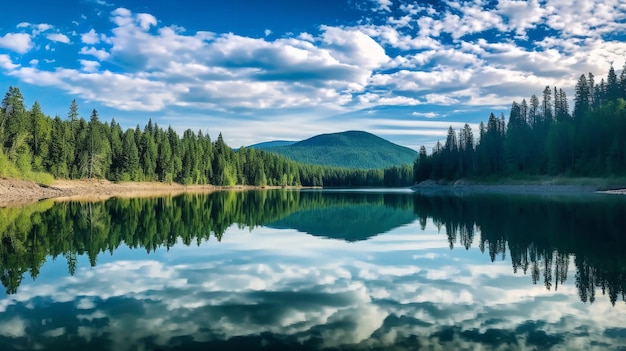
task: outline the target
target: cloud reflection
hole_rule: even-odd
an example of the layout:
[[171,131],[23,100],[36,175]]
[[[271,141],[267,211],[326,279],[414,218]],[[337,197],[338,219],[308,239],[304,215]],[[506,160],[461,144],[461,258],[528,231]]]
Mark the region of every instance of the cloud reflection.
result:
[[[590,349],[597,345],[624,346],[620,322],[626,310],[622,303],[612,307],[605,299],[590,305],[579,302],[576,288],[571,283],[551,292],[540,285],[528,286],[529,277],[519,274],[511,277],[511,267],[505,262],[485,263],[489,260],[476,249],[449,251],[446,237],[429,224],[423,233],[417,222],[368,241],[354,243],[334,242],[288,230],[254,229],[252,241],[247,228],[229,227],[222,243],[205,243],[197,247],[175,246],[163,255],[145,256],[145,252],[136,252],[139,260],[121,260],[78,269],[75,275],[44,284],[24,283],[18,294],[4,297],[0,304],[0,345],[5,349],[48,347],[64,344],[66,349],[138,349],[199,347],[217,349],[254,349],[266,345],[295,349],[473,349],[480,344],[487,349],[524,349],[558,347]],[[283,237],[290,237],[289,247],[281,246]],[[292,252],[307,254],[300,257]]]

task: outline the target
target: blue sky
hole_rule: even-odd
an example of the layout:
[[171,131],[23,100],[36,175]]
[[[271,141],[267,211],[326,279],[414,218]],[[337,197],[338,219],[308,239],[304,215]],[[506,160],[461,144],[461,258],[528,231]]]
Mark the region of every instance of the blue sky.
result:
[[125,128],[144,126],[149,117],[162,126],[170,125],[180,132],[188,128],[201,129],[215,138],[220,131],[232,147],[278,139],[298,140],[318,134],[354,129],[365,130],[413,148],[443,140],[449,125],[458,128],[468,122],[474,127],[491,112],[507,114],[511,103],[541,92],[546,85],[565,88],[571,101],[576,78],[587,71],[603,77],[612,62],[619,73],[626,57],[626,4],[619,0],[568,0],[422,1],[370,0],[266,1],[242,0],[194,2],[190,5],[172,1],[101,0],[9,1],[0,13],[0,90],[5,91],[12,85],[20,87],[29,106],[37,99],[46,113],[65,117],[72,98],[77,100],[81,115],[87,118],[94,107],[104,121],[115,119]]

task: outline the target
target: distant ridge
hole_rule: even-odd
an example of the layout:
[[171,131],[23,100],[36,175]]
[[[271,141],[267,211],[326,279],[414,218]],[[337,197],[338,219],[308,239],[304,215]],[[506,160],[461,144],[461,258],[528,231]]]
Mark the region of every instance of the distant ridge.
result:
[[295,161],[309,164],[352,168],[373,169],[412,164],[417,157],[417,151],[398,145],[370,133],[362,131],[346,131],[344,132],[318,135],[305,140],[287,145],[277,146],[265,146],[270,143],[261,143],[262,147],[251,145],[253,147],[280,154]]
[[249,148],[264,149],[276,147],[287,146],[297,143],[297,141],[277,140],[276,141],[272,141],[264,142],[259,143],[248,146]]

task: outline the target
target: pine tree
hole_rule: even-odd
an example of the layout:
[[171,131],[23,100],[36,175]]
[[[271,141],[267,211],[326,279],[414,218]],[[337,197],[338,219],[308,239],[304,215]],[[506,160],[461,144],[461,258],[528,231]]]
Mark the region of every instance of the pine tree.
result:
[[67,153],[69,149],[68,145],[70,137],[70,132],[69,125],[63,122],[59,116],[56,116],[52,123],[51,139],[49,155],[47,162],[46,167],[53,176],[57,178],[67,178],[70,176],[69,169],[67,162],[68,158]]
[[97,110],[93,108],[87,127],[87,133],[83,145],[83,152],[81,158],[80,171],[83,176],[90,178],[106,176],[106,172],[110,164],[107,158],[110,148],[106,138],[103,133]]
[[123,138],[122,169],[121,179],[138,181],[142,179],[142,173],[140,164],[139,153],[135,137],[135,130],[129,129],[125,131]]
[[616,74],[613,65],[611,65],[607,76],[606,89],[606,97],[607,101],[613,101],[617,100],[620,96],[620,92],[617,75]]
[[581,75],[578,80],[575,89],[575,94],[574,101],[575,99],[574,112],[574,119],[579,122],[580,122],[585,115],[590,111],[590,102],[591,94],[589,86],[587,79],[585,75]]
[[533,129],[537,129],[539,126],[540,119],[539,114],[539,107],[540,105],[539,100],[537,96],[533,94],[530,99],[530,105],[528,115],[528,123],[531,127]]
[[121,126],[113,119],[112,119],[108,133],[109,137],[109,142],[111,146],[111,166],[110,173],[114,179],[120,179],[122,171],[123,140],[123,132]]
[[32,168],[36,171],[44,171],[44,160],[47,160],[51,138],[51,122],[50,118],[44,115],[38,102],[36,100],[29,113],[30,119],[30,146],[33,153]]
[[451,125],[448,130],[446,141],[443,148],[442,161],[443,177],[449,179],[453,179],[457,177],[458,168],[459,164],[459,151],[458,147],[459,145],[457,140],[456,133]]
[[24,103],[24,99],[19,89],[20,88],[10,86],[2,101],[0,109],[2,112],[2,120],[0,120],[0,131],[3,131],[3,144],[6,149],[11,148],[17,139],[19,133],[27,131],[27,124],[26,109]]

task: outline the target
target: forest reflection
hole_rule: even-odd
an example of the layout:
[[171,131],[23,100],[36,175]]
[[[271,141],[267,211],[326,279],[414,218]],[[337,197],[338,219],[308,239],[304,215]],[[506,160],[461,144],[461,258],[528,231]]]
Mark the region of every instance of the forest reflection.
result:
[[[428,197],[410,194],[386,193],[267,190],[240,192],[218,192],[210,194],[186,194],[175,197],[116,199],[95,203],[46,201],[24,208],[0,208],[0,279],[8,294],[16,293],[24,276],[29,275],[35,280],[47,259],[66,258],[69,275],[75,274],[78,256],[87,255],[92,266],[96,266],[98,255],[107,252],[112,254],[122,245],[151,252],[160,248],[170,248],[176,244],[197,245],[209,240],[221,241],[227,229],[233,225],[251,230],[259,226],[296,229],[309,234],[348,241],[364,240],[418,220],[423,230],[432,222],[448,240],[451,250],[455,246],[468,249],[476,245],[493,260],[511,259],[513,271],[531,275],[533,283],[555,290],[569,279],[574,281],[582,301],[593,302],[598,291],[609,296],[612,303],[625,298],[626,280],[626,240],[623,235],[626,227],[626,198],[596,195],[573,197],[479,195],[460,197]],[[576,277],[568,277],[568,268],[572,261],[576,266]]]

